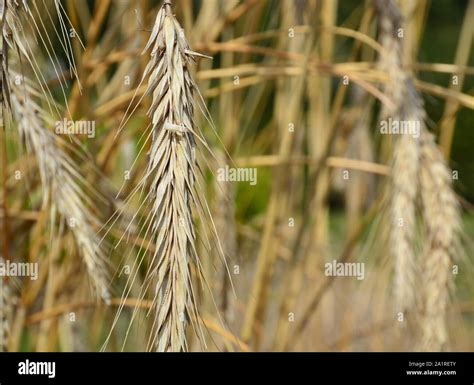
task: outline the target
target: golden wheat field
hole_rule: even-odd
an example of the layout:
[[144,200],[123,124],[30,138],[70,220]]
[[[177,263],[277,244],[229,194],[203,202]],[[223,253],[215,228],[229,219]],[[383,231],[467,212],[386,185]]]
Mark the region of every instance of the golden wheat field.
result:
[[474,351],[474,52],[474,0],[0,0],[0,150],[0,352],[298,352]]

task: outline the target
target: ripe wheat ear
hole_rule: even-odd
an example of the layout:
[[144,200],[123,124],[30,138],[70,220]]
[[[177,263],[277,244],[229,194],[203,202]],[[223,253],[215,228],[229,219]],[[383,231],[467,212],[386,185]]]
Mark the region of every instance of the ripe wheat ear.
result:
[[[148,80],[147,94],[152,95],[152,104],[147,114],[152,122],[152,141],[149,157],[149,163],[143,182],[148,181],[151,210],[149,223],[144,226],[151,229],[150,235],[157,248],[151,259],[146,279],[147,284],[155,288],[155,293],[153,298],[155,315],[148,350],[154,349],[160,351],[187,351],[186,326],[188,322],[194,323],[199,317],[192,285],[191,264],[195,265],[197,273],[201,276],[201,268],[195,245],[195,233],[192,215],[193,205],[199,209],[202,202],[196,191],[196,178],[198,170],[196,158],[196,140],[204,141],[193,119],[194,111],[193,93],[198,89],[188,69],[194,61],[195,53],[191,51],[181,27],[171,12],[171,5],[169,1],[165,1],[158,14],[145,52],[151,48],[151,59],[145,70],[143,78]],[[198,337],[202,337],[202,332],[198,332]]]
[[[394,85],[392,89],[398,112],[397,119],[414,124],[419,123],[419,139],[404,133],[396,145],[392,174],[394,183],[392,206],[392,213],[404,219],[404,229],[394,231],[395,235],[392,239],[392,248],[396,257],[396,295],[400,302],[405,304],[402,311],[413,308],[420,317],[421,337],[416,346],[419,350],[438,351],[446,348],[448,342],[446,317],[449,300],[449,291],[453,284],[452,265],[459,251],[459,238],[461,231],[461,221],[459,204],[452,186],[452,179],[450,171],[434,139],[433,135],[429,133],[425,124],[426,116],[422,99],[415,87],[412,75],[404,72],[401,54],[403,38],[397,37],[403,22],[396,0],[376,0],[376,4],[381,20],[381,31],[391,43],[385,44],[384,49],[391,59],[387,61],[386,68]],[[424,249],[420,258],[415,258],[416,254],[414,243],[416,232],[416,200],[420,194],[422,203],[423,235]],[[420,293],[417,298],[414,293]],[[418,274],[421,270],[423,277]]]
[[[416,201],[418,189],[419,149],[418,140],[408,135],[404,135],[396,139],[393,155],[391,180],[390,205],[390,218],[393,229],[390,234],[390,248],[395,267],[394,289],[395,305],[397,312],[403,312],[412,311],[416,304],[416,295],[417,263],[415,247],[416,221]],[[407,105],[407,88],[409,84],[408,75],[404,70],[402,64],[402,52],[401,39],[396,35],[402,26],[402,17],[396,3],[391,0],[376,0],[375,4],[380,16],[380,42],[383,48],[379,61],[379,67],[389,75],[389,82],[385,85],[384,92],[393,102],[393,106],[383,106],[380,119],[393,119],[393,121],[403,121],[417,119]]]
[[449,295],[453,285],[453,275],[452,268],[459,250],[459,239],[461,232],[461,220],[459,204],[456,196],[452,188],[452,175],[445,163],[441,152],[434,140],[433,135],[423,131],[421,139],[421,163],[420,178],[423,213],[427,227],[426,236],[427,240],[424,253],[423,270],[425,276],[422,291],[423,304],[421,324],[422,330],[422,337],[418,348],[423,351],[435,351],[446,350],[448,341],[447,330],[447,310],[449,302]]

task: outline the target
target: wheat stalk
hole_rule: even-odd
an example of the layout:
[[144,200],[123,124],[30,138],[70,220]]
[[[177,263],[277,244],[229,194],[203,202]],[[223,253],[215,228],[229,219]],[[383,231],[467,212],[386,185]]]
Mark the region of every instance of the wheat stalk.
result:
[[[105,248],[95,230],[101,227],[101,222],[95,214],[94,204],[87,190],[92,189],[81,175],[76,164],[62,148],[59,142],[66,147],[66,143],[62,141],[46,128],[47,124],[52,124],[46,113],[34,100],[40,94],[26,78],[21,86],[10,80],[12,112],[17,125],[20,136],[25,143],[27,150],[36,155],[45,200],[51,197],[52,205],[51,209],[53,217],[56,207],[69,226],[96,290],[107,304],[110,300],[110,295],[108,287]],[[10,70],[10,76],[13,80],[19,75]]]

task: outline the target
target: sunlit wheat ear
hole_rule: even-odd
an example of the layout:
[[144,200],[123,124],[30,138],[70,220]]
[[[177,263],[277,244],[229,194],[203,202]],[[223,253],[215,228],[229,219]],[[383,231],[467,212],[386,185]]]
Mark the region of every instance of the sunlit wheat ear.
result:
[[[391,176],[391,184],[390,217],[392,229],[390,233],[390,248],[395,267],[394,290],[396,312],[404,312],[412,310],[415,304],[417,262],[414,242],[416,231],[416,202],[418,187],[419,153],[419,144],[417,139],[410,135],[401,135],[396,141],[394,151]],[[393,102],[393,107],[383,107],[381,114],[381,119],[397,122],[404,121],[414,121],[419,118],[411,113],[408,104],[413,100],[407,97],[408,77],[402,66],[402,53],[401,40],[397,34],[402,25],[402,17],[395,3],[390,0],[377,0],[375,3],[380,16],[380,39],[383,49],[378,66],[388,74],[389,80],[385,87],[384,92]]]
[[420,172],[421,192],[423,207],[423,215],[427,226],[426,245],[423,257],[422,283],[423,312],[421,325],[423,334],[419,349],[426,351],[439,351],[447,348],[447,323],[446,316],[450,290],[453,284],[453,276],[452,267],[459,249],[459,238],[461,230],[461,221],[459,204],[452,188],[452,175],[445,163],[442,155],[431,134],[423,131],[421,138],[421,168]]
[[150,347],[160,351],[184,351],[188,349],[186,339],[186,322],[194,322],[198,317],[191,279],[191,263],[200,271],[200,266],[195,247],[195,233],[192,218],[192,206],[200,203],[195,194],[195,184],[197,171],[196,156],[196,148],[197,128],[193,120],[194,110],[193,92],[197,88],[189,72],[189,66],[194,62],[193,54],[190,50],[182,29],[172,13],[170,4],[167,0],[159,12],[149,41],[145,51],[152,48],[150,61],[145,71],[144,77],[148,82],[147,92],[152,96],[152,104],[147,114],[152,121],[152,140],[146,177],[150,186],[149,197],[151,204],[150,235],[157,247],[151,259],[147,280],[156,289],[154,299],[155,318],[153,324]]
[[48,125],[54,125],[45,112],[35,101],[40,93],[26,80],[20,85],[16,85],[13,79],[18,75],[10,70],[11,102],[13,116],[21,137],[27,148],[28,152],[36,155],[45,200],[51,196],[51,205],[58,208],[57,209],[67,223],[74,236],[79,252],[83,259],[96,290],[105,302],[110,302],[110,295],[108,285],[105,251],[96,232],[100,228],[101,224],[95,213],[93,200],[98,198],[91,195],[93,190],[81,175],[75,163],[58,143],[61,140],[47,129]]

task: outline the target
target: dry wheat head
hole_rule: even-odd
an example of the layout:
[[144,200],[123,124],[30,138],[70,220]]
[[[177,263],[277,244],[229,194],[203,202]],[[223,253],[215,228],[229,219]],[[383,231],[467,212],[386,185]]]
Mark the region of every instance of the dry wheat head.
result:
[[[402,310],[409,310],[415,305],[417,313],[421,313],[421,338],[417,346],[419,350],[432,351],[446,349],[448,340],[446,320],[450,289],[453,283],[452,265],[459,250],[459,237],[461,230],[461,223],[459,205],[453,189],[451,173],[432,135],[428,131],[425,124],[426,116],[422,99],[415,87],[411,74],[403,75],[402,39],[398,38],[396,33],[402,27],[401,16],[397,3],[393,0],[376,0],[376,4],[381,20],[381,34],[393,37],[393,43],[385,41],[384,48],[388,47],[393,51],[387,55],[394,58],[385,61],[385,67],[391,78],[389,84],[394,84],[393,78],[400,83],[388,89],[387,95],[394,95],[396,109],[394,115],[403,121],[419,125],[419,139],[409,135],[402,135],[396,143],[392,173],[392,199],[391,210],[393,219],[403,218],[403,227],[392,232],[392,252],[396,258],[395,279],[397,306],[402,306]],[[422,234],[424,246],[421,258],[415,258],[416,250],[414,243],[416,235],[416,212],[418,196],[421,196],[424,234]]]
[[[35,154],[38,164],[39,172],[43,189],[43,196],[45,200],[51,197],[51,210],[54,215],[56,208],[67,223],[74,236],[78,249],[97,292],[107,304],[110,300],[110,295],[107,274],[105,247],[96,231],[102,226],[101,221],[96,217],[93,199],[94,190],[81,175],[76,163],[63,149],[60,144],[61,140],[47,129],[54,124],[46,112],[35,101],[40,94],[26,78],[22,85],[18,85],[11,79],[11,95],[12,113],[20,135],[29,153]],[[10,75],[13,80],[18,75],[10,70]],[[62,141],[63,147],[67,144]]]
[[[392,229],[390,233],[390,250],[394,259],[395,271],[394,285],[395,305],[397,312],[404,312],[412,310],[415,304],[417,264],[415,252],[414,239],[416,232],[416,200],[418,188],[419,148],[419,143],[417,139],[409,135],[402,135],[396,139],[392,164],[390,214]],[[387,73],[390,78],[384,88],[384,93],[394,102],[392,107],[382,106],[381,119],[396,121],[415,121],[419,118],[411,113],[407,92],[407,87],[409,79],[402,66],[402,45],[398,32],[402,26],[402,17],[395,2],[391,0],[376,0],[375,4],[380,16],[380,42],[383,48],[379,63],[379,67]]]
[[452,187],[452,175],[443,158],[441,151],[437,146],[431,133],[424,131],[421,138],[421,160],[420,179],[423,214],[426,225],[426,246],[424,251],[422,268],[423,282],[422,294],[423,298],[422,329],[422,339],[419,345],[419,350],[430,351],[438,351],[446,349],[448,340],[446,319],[449,300],[449,294],[453,284],[453,275],[452,268],[459,250],[459,238],[461,230],[460,210],[457,198]]
[[186,334],[186,324],[197,318],[197,313],[191,279],[191,267],[192,262],[199,270],[199,262],[195,247],[195,234],[192,215],[192,206],[200,200],[195,195],[195,183],[197,170],[196,157],[196,142],[197,128],[193,120],[194,110],[193,92],[197,89],[188,68],[194,62],[193,53],[189,47],[181,27],[171,12],[170,3],[166,1],[159,12],[145,51],[151,50],[151,58],[143,77],[148,80],[147,92],[152,96],[152,103],[148,113],[152,123],[152,141],[146,175],[149,179],[151,207],[151,235],[158,248],[152,257],[148,276],[156,290],[154,299],[155,315],[149,349],[155,349],[159,351],[187,351]]

